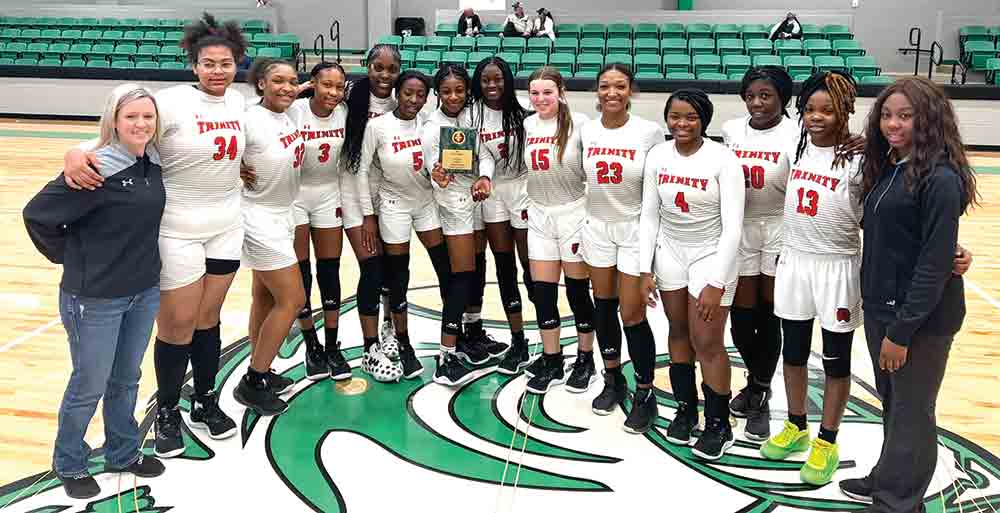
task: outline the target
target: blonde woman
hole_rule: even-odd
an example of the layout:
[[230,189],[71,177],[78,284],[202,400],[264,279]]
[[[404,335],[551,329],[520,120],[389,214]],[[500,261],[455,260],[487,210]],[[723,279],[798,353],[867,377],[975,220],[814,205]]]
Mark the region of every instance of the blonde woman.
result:
[[160,262],[158,236],[165,199],[159,156],[155,148],[158,132],[158,110],[151,92],[132,83],[117,87],[109,97],[101,121],[101,134],[96,150],[105,186],[92,192],[71,190],[62,174],[46,185],[23,209],[26,228],[37,249],[53,263],[63,265],[59,302],[60,314],[68,336],[69,350],[73,369],[59,411],[53,466],[70,498],[91,498],[101,490],[88,471],[89,448],[83,438],[102,395],[105,430],[105,471],[132,473],[143,478],[161,475],[165,467],[153,456],[142,457],[140,449],[143,437],[134,418],[141,364],[159,307]]

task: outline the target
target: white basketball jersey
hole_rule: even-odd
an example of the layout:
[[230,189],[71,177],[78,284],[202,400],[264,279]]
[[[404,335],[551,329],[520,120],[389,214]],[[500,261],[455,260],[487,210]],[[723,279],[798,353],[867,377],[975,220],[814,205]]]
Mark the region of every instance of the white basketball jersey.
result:
[[347,112],[346,104],[340,103],[329,116],[320,117],[313,113],[309,99],[300,99],[295,101],[289,109],[288,114],[296,125],[305,145],[305,157],[302,164],[300,183],[304,187],[339,188],[339,160],[341,148],[344,142],[344,135]]
[[261,207],[277,210],[289,210],[299,190],[300,172],[305,155],[305,145],[295,124],[286,113],[277,113],[255,104],[247,110],[246,117],[247,148],[244,158],[245,163],[254,169],[256,176],[256,183],[252,189],[244,187],[243,196],[246,206]]
[[529,197],[534,203],[545,206],[557,206],[573,202],[584,196],[586,189],[586,175],[583,169],[581,135],[581,128],[589,120],[584,114],[572,112],[573,128],[568,136],[562,160],[559,159],[556,145],[557,119],[543,120],[536,114],[527,118],[524,123],[526,137],[524,159],[528,172],[527,188]]
[[369,121],[366,130],[359,175],[364,181],[364,176],[368,174],[372,162],[377,159],[382,164],[383,178],[378,192],[383,201],[392,201],[411,206],[423,205],[432,200],[430,179],[425,170],[425,158],[420,136],[419,119],[402,120],[391,113]]
[[747,221],[755,220],[780,219],[782,215],[790,162],[794,159],[794,154],[800,134],[798,123],[783,116],[778,125],[766,130],[757,130],[749,126],[750,115],[725,122],[722,128],[723,137],[726,145],[734,152],[742,167],[746,192],[746,204],[745,217]]
[[631,114],[628,120],[622,127],[611,129],[605,128],[600,118],[587,121],[580,130],[583,148],[583,165],[587,178],[588,215],[607,222],[623,221],[638,216],[641,211],[643,172],[648,151],[656,145],[665,141],[663,131],[658,125]]
[[[515,151],[516,141],[514,133],[508,133],[503,130],[503,116],[502,111],[494,110],[483,104],[481,111],[483,117],[481,121],[480,134],[480,158],[481,162],[489,159],[493,161],[494,175],[494,180],[499,181],[516,179],[522,177],[527,171],[523,159],[519,158],[510,159],[510,152]],[[474,106],[477,117],[480,106]]]

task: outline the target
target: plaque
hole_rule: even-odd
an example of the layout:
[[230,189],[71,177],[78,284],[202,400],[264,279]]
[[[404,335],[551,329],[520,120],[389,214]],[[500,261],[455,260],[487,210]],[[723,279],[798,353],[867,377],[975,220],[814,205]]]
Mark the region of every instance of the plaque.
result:
[[440,153],[439,160],[442,167],[447,173],[472,174],[475,160],[476,143],[478,136],[477,129],[442,126],[440,134]]

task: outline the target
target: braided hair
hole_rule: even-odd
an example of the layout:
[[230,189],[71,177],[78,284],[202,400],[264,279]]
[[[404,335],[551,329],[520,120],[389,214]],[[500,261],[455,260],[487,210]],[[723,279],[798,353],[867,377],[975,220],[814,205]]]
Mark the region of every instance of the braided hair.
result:
[[[532,113],[523,107],[516,97],[514,85],[514,75],[508,63],[500,57],[493,56],[479,62],[473,73],[470,99],[475,107],[472,111],[474,125],[481,131],[485,118],[486,99],[482,87],[482,76],[488,66],[493,65],[497,67],[503,80],[503,90],[500,100],[502,119],[501,125],[504,133],[503,143],[507,150],[508,157],[504,164],[508,171],[523,164],[522,156],[524,151],[525,133],[523,123],[525,118]],[[510,141],[511,135],[515,140],[515,145],[511,146]]]
[[796,109],[798,114],[801,131],[796,153],[795,163],[799,162],[808,142],[808,135],[804,121],[804,117],[809,100],[813,94],[819,91],[826,91],[830,96],[837,121],[835,147],[835,156],[832,167],[842,167],[852,158],[840,150],[850,137],[848,126],[849,118],[855,111],[855,101],[857,93],[854,80],[851,76],[839,71],[824,71],[812,75],[803,84],[799,95],[796,100]]
[[274,67],[281,65],[290,66],[294,71],[295,67],[291,62],[281,59],[265,58],[256,59],[247,73],[246,78],[247,83],[251,84],[258,96],[263,97],[265,91],[259,86],[260,81],[266,79]]
[[[353,173],[357,172],[360,164],[364,133],[369,119],[368,114],[370,103],[371,79],[366,76],[352,83],[349,89],[347,98],[348,116],[345,124],[344,141],[340,151],[341,162],[344,170]],[[366,61],[370,65],[380,54],[385,53],[392,57],[398,66],[401,62],[401,55],[395,46],[384,44],[378,44],[373,46],[367,55]]]
[[466,90],[465,101],[463,109],[471,105],[472,101],[472,97],[469,93],[472,87],[470,78],[468,72],[465,67],[452,63],[447,63],[440,66],[437,72],[433,78],[433,89],[437,97],[437,105],[440,109],[441,104],[440,91],[441,86],[444,81],[449,78],[455,78],[463,82]]
[[665,105],[664,112],[664,119],[667,119],[671,106],[674,101],[682,101],[691,105],[700,118],[701,124],[701,137],[707,137],[707,128],[712,119],[714,111],[714,107],[707,94],[699,89],[688,88],[684,88],[676,91],[669,97]]
[[179,46],[186,50],[188,60],[192,65],[197,63],[202,49],[213,46],[224,46],[232,52],[234,61],[238,63],[242,60],[249,45],[241,30],[239,23],[235,21],[230,21],[220,24],[213,15],[205,12],[201,19],[185,27],[184,34]]
[[747,71],[743,77],[740,85],[739,96],[746,101],[746,94],[751,84],[756,81],[761,80],[768,82],[772,85],[777,92],[782,106],[782,114],[786,117],[790,117],[787,108],[790,101],[793,95],[793,80],[787,72],[784,67],[778,66],[767,65],[752,68]]

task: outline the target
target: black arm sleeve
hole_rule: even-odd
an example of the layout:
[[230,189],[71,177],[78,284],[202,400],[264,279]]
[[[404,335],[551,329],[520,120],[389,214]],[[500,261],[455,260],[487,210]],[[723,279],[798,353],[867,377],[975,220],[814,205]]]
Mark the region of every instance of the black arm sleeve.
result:
[[50,182],[34,197],[28,202],[23,211],[24,222],[31,240],[40,253],[53,263],[62,264],[66,241],[66,226],[78,220],[99,206],[104,196],[103,188],[93,191],[76,191],[69,188],[65,183],[64,177],[61,173],[57,178]]

